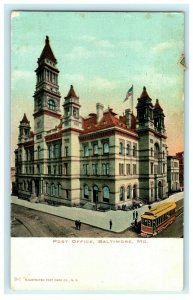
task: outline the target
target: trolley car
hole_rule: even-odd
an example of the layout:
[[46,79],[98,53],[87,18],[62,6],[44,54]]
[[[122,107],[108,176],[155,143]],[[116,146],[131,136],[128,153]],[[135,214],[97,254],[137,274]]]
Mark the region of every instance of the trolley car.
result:
[[150,209],[149,211],[144,213],[141,217],[141,236],[146,237],[150,237],[157,234],[160,231],[166,227],[174,221],[176,217],[175,212],[176,204],[173,200],[172,202],[167,202],[159,204],[154,208]]

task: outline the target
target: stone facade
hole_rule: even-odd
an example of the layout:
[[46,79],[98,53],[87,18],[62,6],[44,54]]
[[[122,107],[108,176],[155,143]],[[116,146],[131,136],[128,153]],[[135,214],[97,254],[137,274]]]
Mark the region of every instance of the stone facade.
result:
[[38,66],[35,71],[37,80],[34,96],[34,128],[33,132],[25,113],[19,127],[18,147],[15,151],[16,183],[18,197],[34,202],[46,202],[71,206],[80,205],[86,208],[102,209],[106,207],[115,209],[130,205],[134,200],[149,203],[166,198],[168,193],[167,172],[167,156],[166,133],[164,122],[164,113],[157,99],[154,106],[144,86],[137,105],[137,118],[130,109],[126,109],[123,116],[118,116],[110,107],[104,110],[104,105],[96,102],[96,112],[91,112],[87,118],[80,116],[80,101],[72,85],[67,95],[64,99],[61,111],[61,97],[59,91],[57,61],[50,46],[49,38],[46,37],[45,45],[38,61]]
[[171,193],[176,192],[180,190],[179,173],[179,159],[175,156],[168,156],[167,159],[167,169],[168,185],[168,189],[169,193]]

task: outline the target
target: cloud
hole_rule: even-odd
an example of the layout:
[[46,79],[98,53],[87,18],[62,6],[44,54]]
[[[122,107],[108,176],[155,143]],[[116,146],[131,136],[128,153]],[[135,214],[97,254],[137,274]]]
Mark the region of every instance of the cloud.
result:
[[102,90],[106,89],[111,90],[115,88],[116,88],[117,85],[115,81],[111,81],[100,77],[97,77],[93,79],[88,81],[89,87],[90,87],[96,90]]
[[172,48],[175,47],[175,42],[173,41],[166,41],[168,42],[163,42],[158,44],[152,48],[152,52],[156,53],[160,53]]
[[69,82],[72,84],[74,83],[75,84],[77,82],[82,82],[80,83],[84,82],[85,79],[83,75],[81,74],[72,74],[68,73],[64,75],[62,80],[62,82],[64,78],[64,81]]
[[20,70],[14,70],[12,73],[12,80],[19,80],[29,78],[34,78],[34,76],[33,72]]
[[65,54],[66,57],[70,59],[74,59],[87,58],[91,56],[92,54],[93,53],[89,50],[83,47],[79,46],[75,47],[74,47],[71,52]]
[[96,37],[89,35],[84,35],[80,37],[79,40],[87,42],[91,42],[97,39],[96,38]]

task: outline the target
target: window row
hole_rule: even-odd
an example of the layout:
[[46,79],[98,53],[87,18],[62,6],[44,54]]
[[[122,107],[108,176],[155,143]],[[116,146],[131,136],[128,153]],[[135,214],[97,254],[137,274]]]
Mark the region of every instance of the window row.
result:
[[166,172],[166,165],[164,162],[163,166],[161,163],[157,165],[153,165],[155,164],[152,162],[150,164],[150,173],[151,175],[156,174],[154,175],[161,174],[165,174]]
[[130,156],[137,157],[137,144],[133,144],[133,148],[132,148],[130,143],[128,143],[126,144],[126,148],[124,148],[124,144],[125,143],[121,142],[119,144],[119,154],[121,155],[123,155],[127,154],[125,155]]
[[[122,163],[119,163],[119,175],[137,175],[137,165],[135,164],[126,164],[126,165]],[[126,167],[126,171],[125,169]]]
[[154,146],[154,151],[152,147],[150,150],[150,153],[151,157],[156,157],[154,158],[159,159],[163,158],[164,160],[165,156],[165,152],[163,151],[161,152],[159,148],[159,145],[156,143]]
[[110,170],[109,163],[103,163],[102,166],[101,172],[100,172],[98,163],[94,163],[96,164],[92,164],[92,169],[91,169],[89,164],[83,164],[83,174],[81,175],[110,175]]
[[[96,185],[91,189],[93,198],[93,202],[97,203],[101,201],[102,200],[104,202],[109,203],[110,199],[110,190],[108,186],[104,186],[102,189],[102,199],[99,199],[99,189],[97,185]],[[87,184],[86,183],[83,187],[83,198],[86,199],[90,199],[90,193],[89,188]]]
[[[93,148],[89,148],[89,145],[85,145],[84,148],[84,157],[87,157],[91,155],[91,150],[93,154],[94,155],[98,155],[99,153],[99,148],[98,143],[94,143],[92,147]],[[109,144],[110,143],[106,142],[102,144],[102,153],[105,154],[109,154],[110,150]]]
[[61,197],[62,195],[62,185],[60,183],[54,184],[55,183],[49,184],[47,181],[45,184],[45,194],[48,195],[52,196]]
[[61,154],[62,150],[62,144],[60,143],[54,143],[52,144],[48,144],[47,150],[48,152],[48,157],[49,159],[54,158],[60,158],[62,153]]
[[127,200],[130,199],[137,199],[138,195],[138,193],[137,184],[134,184],[133,187],[130,185],[126,188],[123,186],[120,187],[120,191],[119,193],[120,197],[119,200],[121,201],[125,201],[127,198]]

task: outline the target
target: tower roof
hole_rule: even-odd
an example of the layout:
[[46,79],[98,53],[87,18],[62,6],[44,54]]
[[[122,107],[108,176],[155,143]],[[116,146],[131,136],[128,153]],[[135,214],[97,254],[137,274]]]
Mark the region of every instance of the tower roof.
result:
[[27,123],[28,125],[30,123],[27,118],[25,112],[24,115],[21,121],[20,120],[20,124],[26,123],[25,124]]
[[65,99],[74,98],[79,99],[79,98],[76,94],[74,90],[73,85],[72,86],[71,84],[70,89],[67,96],[66,95]]
[[156,103],[155,104],[154,109],[162,111],[164,110],[162,109],[159,103],[159,101],[160,100],[156,99]]
[[54,62],[55,63],[57,63],[57,61],[54,55],[49,42],[49,38],[50,37],[46,36],[45,43],[45,45],[39,58],[38,61],[40,61],[47,58],[48,59]]
[[149,95],[148,94],[145,86],[144,85],[142,93],[140,97],[140,99],[149,98],[150,99]]

